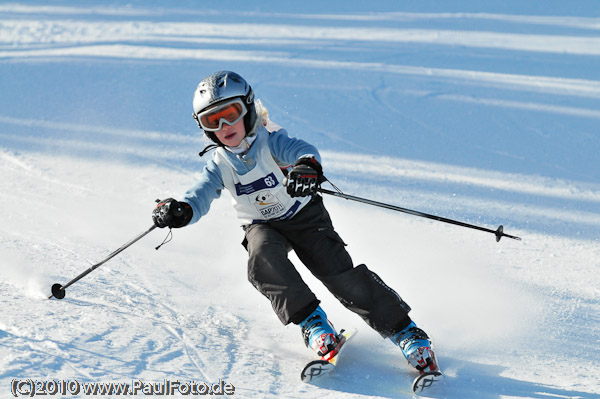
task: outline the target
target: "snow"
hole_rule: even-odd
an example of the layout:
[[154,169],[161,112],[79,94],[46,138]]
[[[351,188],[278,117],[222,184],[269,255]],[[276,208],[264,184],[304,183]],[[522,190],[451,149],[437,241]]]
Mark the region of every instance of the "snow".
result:
[[346,193],[496,229],[502,223],[506,232],[524,239],[495,241],[493,235],[326,196],[325,202],[355,262],[369,265],[412,306],[411,316],[432,336],[447,383],[438,397],[469,399],[524,398],[597,398],[600,394],[600,182],[598,122],[600,118],[600,10],[594,2],[412,2],[302,2],[302,6],[267,0],[258,4],[225,1],[218,5],[148,1],[121,5],[106,1],[0,3],[0,197],[3,207],[0,240],[0,396],[9,398],[12,379],[62,379],[86,382],[226,381],[236,386],[235,396],[247,398],[407,398],[413,375],[398,350],[344,308],[291,256],[338,328],[359,329],[333,377],[311,386],[300,382],[299,373],[312,354],[303,344],[297,326],[282,327],[265,299],[247,282],[243,235],[226,193],[200,223],[174,232],[173,240],[156,250],[168,232],[158,229],[71,287],[63,300],[47,300],[52,283],[65,283],[150,226],[154,199],[179,195],[194,183],[205,161],[196,156],[206,143],[191,117],[191,95],[203,76],[224,68],[246,76],[276,122],[321,149],[326,175]]

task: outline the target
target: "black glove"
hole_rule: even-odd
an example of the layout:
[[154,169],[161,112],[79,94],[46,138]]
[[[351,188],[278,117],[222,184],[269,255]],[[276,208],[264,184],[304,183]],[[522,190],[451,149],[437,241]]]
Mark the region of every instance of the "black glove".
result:
[[288,174],[285,184],[286,185],[288,194],[292,197],[301,197],[316,194],[320,184],[325,181],[321,165],[314,156],[306,156],[299,158],[294,166]]
[[160,228],[168,227],[171,228],[179,228],[188,224],[193,216],[193,211],[190,205],[185,202],[179,202],[172,198],[170,198],[163,200],[157,200],[158,205],[155,208],[152,213],[152,218],[156,226]]

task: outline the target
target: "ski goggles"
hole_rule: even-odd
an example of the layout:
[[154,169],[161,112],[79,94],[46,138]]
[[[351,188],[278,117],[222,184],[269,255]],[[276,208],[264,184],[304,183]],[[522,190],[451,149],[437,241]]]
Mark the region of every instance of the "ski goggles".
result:
[[219,105],[202,112],[198,113],[197,118],[201,128],[205,131],[210,131],[212,132],[221,130],[224,122],[229,125],[233,125],[240,121],[247,113],[247,110],[240,97],[233,100]]

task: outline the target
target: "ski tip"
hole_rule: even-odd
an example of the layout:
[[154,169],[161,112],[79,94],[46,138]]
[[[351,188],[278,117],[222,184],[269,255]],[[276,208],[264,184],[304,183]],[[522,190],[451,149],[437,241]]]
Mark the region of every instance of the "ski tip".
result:
[[301,380],[306,383],[309,383],[331,371],[335,366],[329,362],[324,360],[315,360],[308,363],[302,371],[301,374]]
[[435,386],[440,385],[440,382],[443,381],[443,374],[439,371],[435,371],[425,372],[417,377],[415,379],[412,386],[412,389],[415,394],[419,394],[424,392]]
[[311,361],[305,366],[301,373],[301,380],[306,383],[310,383],[324,375],[330,372],[336,367],[339,356],[349,338],[356,334],[357,330],[355,329],[347,331],[343,329],[338,332],[338,337],[340,340],[335,352],[330,359],[323,358]]

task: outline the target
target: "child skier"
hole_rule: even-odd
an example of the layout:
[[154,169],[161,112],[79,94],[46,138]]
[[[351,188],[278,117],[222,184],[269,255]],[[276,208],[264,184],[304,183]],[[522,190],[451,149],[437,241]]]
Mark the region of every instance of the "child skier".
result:
[[364,321],[381,335],[399,346],[408,362],[420,372],[437,370],[435,359],[428,336],[408,316],[410,308],[399,295],[363,264],[354,267],[344,242],[336,232],[317,189],[324,180],[319,153],[315,147],[301,140],[289,137],[286,131],[270,121],[260,101],[255,99],[251,86],[237,73],[221,70],[204,78],[195,91],[193,101],[194,119],[216,147],[212,160],[208,161],[196,185],[187,191],[180,201],[170,198],[160,202],[151,215],[157,227],[179,228],[196,222],[208,212],[212,200],[218,198],[224,188],[230,192],[245,234],[244,245],[248,252],[248,278],[255,288],[269,299],[276,314],[284,325],[291,323],[299,325],[306,345],[326,360],[334,356],[343,342],[320,306],[320,302],[303,280],[288,258],[288,252],[293,249],[302,262],[345,307],[359,315]]

